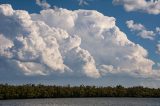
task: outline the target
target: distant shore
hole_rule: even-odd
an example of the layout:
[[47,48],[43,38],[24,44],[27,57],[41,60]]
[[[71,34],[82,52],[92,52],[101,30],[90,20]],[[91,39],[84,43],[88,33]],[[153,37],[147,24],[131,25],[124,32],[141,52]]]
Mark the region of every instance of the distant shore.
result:
[[160,98],[160,88],[149,88],[140,86],[130,87],[127,88],[120,85],[119,85],[115,87],[109,87],[89,86],[79,85],[81,86],[69,86],[71,85],[65,86],[47,85],[42,85],[40,84],[36,85],[32,84],[20,85],[16,85],[0,84],[0,100],[11,99],[25,99],[51,98],[80,98],[105,97],[125,97],[144,98]]

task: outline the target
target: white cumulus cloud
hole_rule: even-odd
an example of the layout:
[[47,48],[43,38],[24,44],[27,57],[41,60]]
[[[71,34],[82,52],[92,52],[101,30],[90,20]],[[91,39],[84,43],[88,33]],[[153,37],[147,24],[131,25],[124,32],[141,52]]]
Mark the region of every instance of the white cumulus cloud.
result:
[[160,14],[160,1],[158,0],[148,0],[150,1],[144,0],[113,0],[113,4],[118,5],[123,5],[126,11],[130,12],[131,11],[137,11],[144,12],[150,14],[156,14],[154,15]]
[[[141,46],[130,41],[124,33],[116,26],[115,22],[115,18],[106,16],[96,11],[92,10],[78,10],[72,11],[65,9],[60,8],[55,10],[51,9],[42,10],[39,14],[30,14],[26,11],[18,10],[13,10],[11,6],[7,4],[2,4],[0,7],[0,46],[1,44],[0,53],[0,67],[1,65],[0,71],[2,74],[6,70],[13,70],[27,76],[32,75],[58,75],[60,74],[67,75],[69,74],[75,76],[85,76],[94,78],[98,78],[104,76],[108,73],[118,74],[119,73],[126,73],[131,75],[146,76],[152,77],[155,73],[151,67],[155,64],[152,60],[148,59],[148,54],[146,50]],[[8,67],[4,66],[3,67],[4,63],[8,65]],[[155,72],[159,72],[158,70]]]
[[126,21],[127,26],[131,31],[135,31],[137,34],[139,36],[145,39],[148,39],[153,40],[156,34],[156,32],[147,30],[143,25],[139,23],[136,23],[132,20],[128,20],[130,21]]

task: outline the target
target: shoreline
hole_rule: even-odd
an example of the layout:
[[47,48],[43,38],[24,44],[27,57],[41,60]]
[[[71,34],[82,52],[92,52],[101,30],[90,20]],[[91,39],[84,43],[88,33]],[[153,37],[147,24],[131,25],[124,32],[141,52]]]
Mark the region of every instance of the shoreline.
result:
[[160,97],[71,97],[73,98],[69,97],[67,98],[61,97],[57,98],[26,98],[12,99],[0,99],[0,101],[14,100],[12,101],[17,100],[39,100],[52,99],[160,99]]

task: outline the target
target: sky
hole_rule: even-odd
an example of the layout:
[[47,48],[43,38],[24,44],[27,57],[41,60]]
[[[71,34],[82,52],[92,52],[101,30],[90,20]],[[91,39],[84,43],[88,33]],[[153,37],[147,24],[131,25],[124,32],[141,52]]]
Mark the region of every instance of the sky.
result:
[[27,83],[35,83],[65,85],[69,84],[74,85],[78,85],[82,84],[86,85],[109,86],[123,85],[124,86],[137,86],[160,87],[160,18],[160,1],[156,0],[22,0],[0,0],[0,83],[22,84]]

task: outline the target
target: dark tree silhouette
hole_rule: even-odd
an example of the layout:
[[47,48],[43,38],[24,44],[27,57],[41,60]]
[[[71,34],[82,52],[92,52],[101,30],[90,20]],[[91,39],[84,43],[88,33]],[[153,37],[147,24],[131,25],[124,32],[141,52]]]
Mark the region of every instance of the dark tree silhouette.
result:
[[47,85],[49,86],[39,84],[39,85],[30,84],[24,85],[16,85],[0,84],[0,99],[20,99],[39,98],[64,98],[71,97],[69,98],[78,97],[160,97],[160,88],[157,89],[153,88],[145,88],[141,86],[133,87],[126,88],[120,85],[119,85],[115,87],[105,87],[87,86],[82,85],[78,86],[69,86],[71,85],[65,86],[58,86],[52,85],[54,86]]

